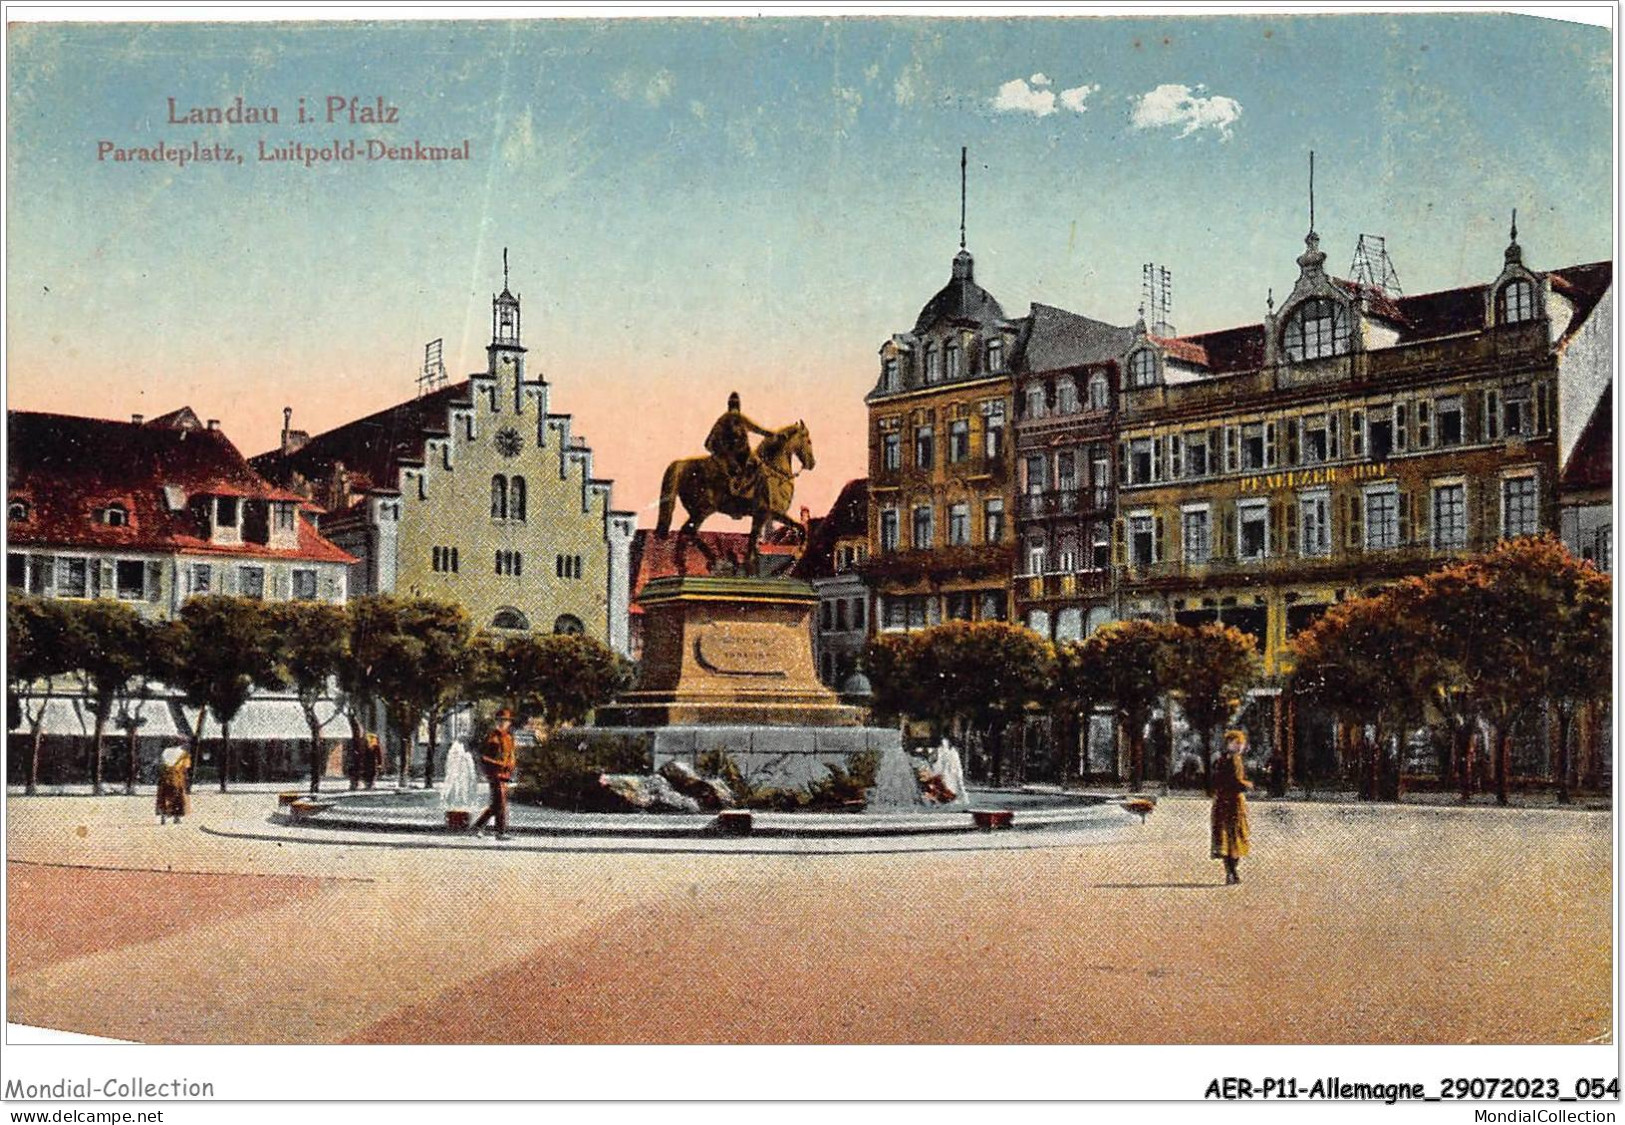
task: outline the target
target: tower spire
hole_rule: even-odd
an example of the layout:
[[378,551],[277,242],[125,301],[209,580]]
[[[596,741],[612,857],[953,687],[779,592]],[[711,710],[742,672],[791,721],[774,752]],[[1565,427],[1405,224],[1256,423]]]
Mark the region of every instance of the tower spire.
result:
[[503,252],[504,280],[504,292],[509,291],[509,273],[508,248],[504,247]]
[[1314,234],[1315,228],[1314,179],[1314,150],[1309,151],[1309,180],[1308,184],[1309,200],[1309,232]]
[[1511,212],[1510,241],[1515,243],[1517,239],[1516,212],[1515,206]]
[[966,188],[967,146],[962,146],[961,155],[961,216],[959,245],[961,250],[966,249]]

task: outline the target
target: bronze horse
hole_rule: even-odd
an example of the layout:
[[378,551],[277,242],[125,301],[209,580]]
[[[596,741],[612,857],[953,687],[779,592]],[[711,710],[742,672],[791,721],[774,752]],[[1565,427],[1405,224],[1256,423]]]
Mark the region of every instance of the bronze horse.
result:
[[683,560],[682,537],[692,538],[713,565],[716,557],[697,533],[702,523],[714,513],[752,520],[745,563],[747,572],[754,573],[758,564],[760,535],[772,521],[800,531],[805,543],[806,527],[787,514],[793,498],[795,473],[790,464],[793,455],[805,470],[814,469],[815,461],[807,426],[800,420],[763,438],[755,452],[762,468],[753,495],[741,496],[733,494],[723,465],[711,456],[677,460],[669,465],[662,480],[657,532],[662,538],[669,534],[675,503],[680,499],[688,517],[679,530],[678,559]]

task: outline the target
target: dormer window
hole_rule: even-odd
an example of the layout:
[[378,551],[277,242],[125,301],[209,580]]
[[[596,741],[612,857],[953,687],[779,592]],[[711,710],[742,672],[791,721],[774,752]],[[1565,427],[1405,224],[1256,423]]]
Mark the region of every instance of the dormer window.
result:
[[8,522],[15,522],[26,521],[30,515],[29,505],[25,501],[13,500],[8,503]]
[[928,383],[938,382],[941,378],[941,357],[936,345],[932,343],[928,343],[925,349],[925,378]]
[[100,522],[111,527],[121,527],[128,526],[129,520],[128,509],[121,504],[112,504],[101,510],[100,515]]
[[950,344],[945,347],[947,375],[947,379],[957,379],[963,375],[963,351],[957,344]]
[[1534,285],[1529,279],[1519,278],[1511,281],[1502,287],[1497,296],[1497,321],[1502,324],[1520,323],[1535,319],[1536,311]]
[[1040,384],[1034,384],[1027,387],[1024,401],[1025,413],[1028,418],[1043,418],[1046,413],[1046,395],[1045,388]]
[[296,511],[295,505],[290,502],[279,502],[273,505],[275,513],[275,522],[277,530],[283,532],[291,532],[295,529]]
[[1004,347],[1002,339],[993,339],[987,342],[987,367],[990,372],[1001,372],[1004,368]]
[[1064,376],[1057,381],[1057,412],[1061,414],[1072,414],[1078,412],[1079,406],[1076,384],[1073,378],[1069,376]]
[[1137,388],[1155,386],[1157,382],[1157,355],[1151,348],[1142,348],[1134,353],[1129,360],[1130,385]]
[[1295,362],[1346,354],[1350,346],[1350,329],[1347,311],[1341,304],[1328,298],[1313,298],[1300,304],[1288,320],[1283,336],[1283,347],[1288,361]]
[[882,389],[886,391],[893,391],[898,389],[899,364],[897,358],[891,357],[883,360]]
[[1105,375],[1097,373],[1090,378],[1088,384],[1088,405],[1091,410],[1104,410],[1109,408],[1110,402],[1109,384]]
[[224,528],[237,528],[239,520],[239,504],[236,497],[216,497],[215,522],[217,527]]

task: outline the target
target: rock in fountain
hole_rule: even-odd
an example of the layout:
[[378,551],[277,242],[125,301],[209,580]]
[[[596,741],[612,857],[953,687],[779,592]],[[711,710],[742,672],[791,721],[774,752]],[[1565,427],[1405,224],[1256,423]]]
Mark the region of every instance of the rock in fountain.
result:
[[876,773],[876,784],[867,794],[866,812],[909,812],[919,810],[923,804],[914,770],[901,746],[886,747],[881,751]]
[[810,624],[819,597],[809,584],[792,579],[698,576],[655,579],[640,593],[645,637],[640,684],[598,712],[594,727],[568,732],[571,739],[642,745],[655,771],[673,759],[693,765],[706,752],[725,752],[753,787],[804,788],[829,776],[828,766],[847,768],[853,755],[868,751],[903,768],[885,788],[888,800],[901,800],[905,780],[916,805],[915,783],[895,728],[862,727],[860,713],[819,682],[813,660]]

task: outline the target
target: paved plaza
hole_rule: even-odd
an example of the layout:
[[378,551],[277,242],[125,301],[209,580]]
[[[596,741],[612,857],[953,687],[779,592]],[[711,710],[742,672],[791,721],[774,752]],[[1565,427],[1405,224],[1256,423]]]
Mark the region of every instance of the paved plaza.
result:
[[1233,889],[1207,854],[1207,803],[1166,798],[1148,821],[1106,830],[1007,832],[870,848],[816,841],[785,847],[615,840],[536,840],[430,847],[411,835],[325,834],[270,825],[273,795],[200,792],[184,827],[156,825],[149,796],[8,798],[8,996],[12,1022],[149,1042],[952,1043],[1588,1042],[1607,1036],[1611,1014],[1611,814],[1592,811],[1253,803],[1254,852]]

